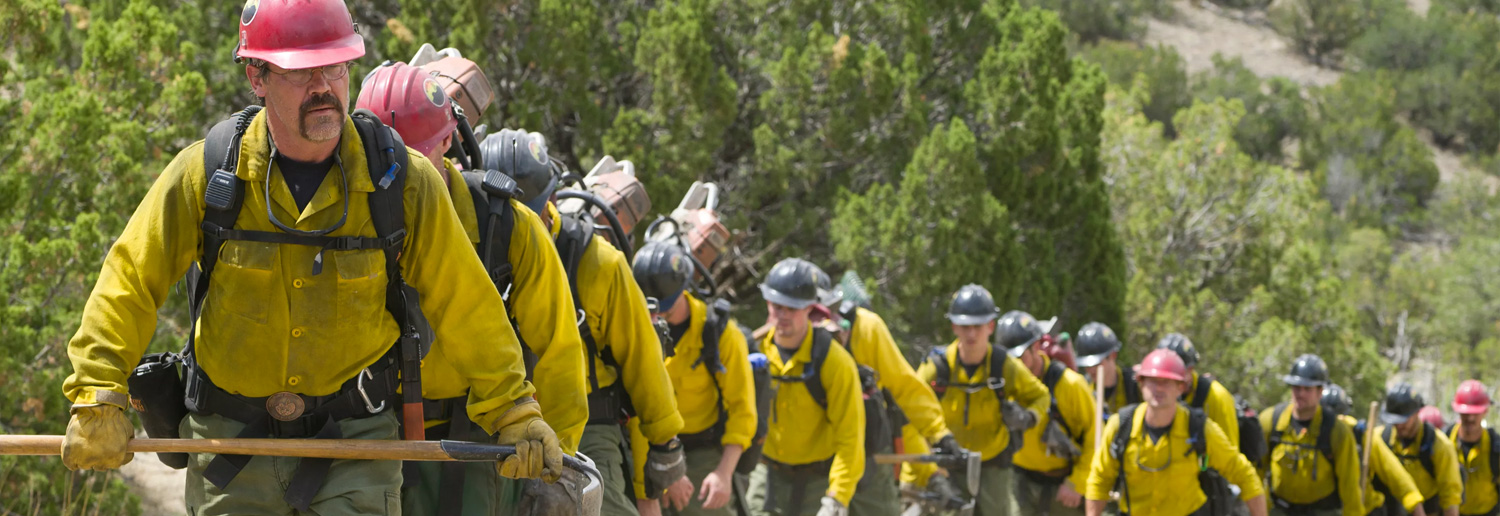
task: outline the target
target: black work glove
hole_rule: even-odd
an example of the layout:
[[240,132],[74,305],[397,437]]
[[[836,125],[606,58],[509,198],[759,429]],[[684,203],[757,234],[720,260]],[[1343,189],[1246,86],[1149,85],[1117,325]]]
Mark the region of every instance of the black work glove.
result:
[[1081,450],[1071,438],[1063,430],[1060,424],[1055,420],[1050,420],[1047,425],[1042,436],[1042,440],[1046,448],[1048,455],[1071,461],[1081,455]]
[[682,443],[675,437],[662,445],[650,444],[647,456],[644,473],[647,493],[659,493],[675,483],[685,475],[686,469],[685,458]]
[[950,510],[957,510],[964,506],[966,502],[959,492],[946,475],[938,474],[934,474],[929,478],[927,489],[940,503],[943,509]]
[[1004,400],[1001,404],[1001,414],[1003,423],[1013,432],[1023,432],[1033,427],[1037,422],[1037,415],[1029,410],[1010,400]]

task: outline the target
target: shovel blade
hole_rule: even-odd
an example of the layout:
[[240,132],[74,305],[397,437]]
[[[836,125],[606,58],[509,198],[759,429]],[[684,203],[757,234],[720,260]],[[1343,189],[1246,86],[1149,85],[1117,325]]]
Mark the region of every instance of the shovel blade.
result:
[[[982,465],[981,455],[976,452],[970,452],[968,458],[965,477],[970,495],[977,499],[980,489],[980,476]],[[972,512],[972,501],[971,504],[970,502]]]

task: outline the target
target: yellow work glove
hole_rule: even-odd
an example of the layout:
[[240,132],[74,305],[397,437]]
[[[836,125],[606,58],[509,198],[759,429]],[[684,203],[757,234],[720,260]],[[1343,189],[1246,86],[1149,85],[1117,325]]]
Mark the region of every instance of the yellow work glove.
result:
[[497,420],[497,443],[503,445],[513,445],[517,452],[496,465],[499,475],[508,478],[541,478],[548,483],[556,482],[562,474],[564,453],[554,431],[542,419],[537,403],[533,400],[514,406]]
[[71,470],[88,469],[101,471],[119,468],[133,459],[133,454],[127,452],[127,444],[134,434],[133,424],[122,408],[107,404],[89,406],[77,406],[72,409],[72,415],[66,431],[61,452],[64,465]]

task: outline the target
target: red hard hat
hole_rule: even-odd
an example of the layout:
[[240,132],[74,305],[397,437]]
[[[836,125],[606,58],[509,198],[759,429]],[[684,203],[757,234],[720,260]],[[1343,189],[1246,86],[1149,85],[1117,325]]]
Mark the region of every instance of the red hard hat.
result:
[[1188,378],[1186,366],[1180,357],[1174,352],[1168,349],[1160,348],[1149,353],[1142,362],[1134,367],[1137,377],[1152,377],[1187,382]]
[[1438,428],[1442,428],[1446,426],[1441,410],[1434,406],[1425,406],[1419,411],[1418,415],[1419,419],[1432,425]]
[[1491,402],[1487,389],[1482,383],[1476,380],[1467,380],[1460,385],[1452,402],[1452,409],[1459,414],[1482,414],[1487,410]]
[[354,60],[364,55],[364,41],[357,32],[348,8],[342,0],[246,0],[240,22],[240,42],[235,54],[237,58],[262,60],[286,69],[314,68]]
[[437,81],[426,70],[400,62],[382,66],[365,78],[355,105],[356,109],[367,109],[377,115],[382,122],[394,128],[401,136],[408,146],[422,154],[427,154],[440,143],[444,136],[451,135],[458,123],[452,109],[453,104]]

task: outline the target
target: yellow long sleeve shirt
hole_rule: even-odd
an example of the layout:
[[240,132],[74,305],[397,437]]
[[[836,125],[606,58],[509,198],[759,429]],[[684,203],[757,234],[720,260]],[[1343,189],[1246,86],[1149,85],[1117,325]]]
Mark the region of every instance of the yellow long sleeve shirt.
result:
[[[948,346],[941,358],[947,364],[950,376],[949,385],[938,398],[946,423],[960,445],[972,451],[979,452],[984,460],[992,459],[1005,451],[1010,442],[1010,432],[1003,422],[1000,411],[1001,401],[992,390],[985,388],[964,388],[959,384],[983,384],[991,375],[989,369],[991,348],[972,375],[958,362],[959,343],[955,342]],[[1046,413],[1050,404],[1048,389],[1020,361],[1007,355],[1001,376],[1005,382],[1004,392],[1006,396],[1037,415],[1039,421]],[[918,368],[917,375],[929,385],[937,375],[937,368],[932,361],[935,357],[930,357]]]
[[[519,201],[511,200],[513,222],[507,256],[512,269],[512,281],[506,308],[513,317],[518,335],[537,357],[532,381],[544,420],[555,430],[565,453],[576,453],[588,416],[586,371],[584,347],[578,331],[567,277],[547,228],[536,214]],[[461,395],[469,387],[446,360],[425,360],[423,366],[424,398],[443,399]],[[449,178],[448,188],[453,204],[470,242],[479,244],[478,215],[470,192],[461,173],[445,158],[444,168]]]
[[919,376],[901,352],[883,319],[878,314],[863,308],[857,308],[855,321],[850,331],[849,342],[844,343],[851,352],[856,363],[870,367],[877,372],[879,386],[890,391],[896,402],[918,432],[932,443],[951,433],[946,425],[936,396],[932,390]]
[[[197,329],[196,360],[219,387],[242,396],[261,397],[284,391],[316,396],[335,393],[342,383],[379,359],[398,338],[397,324],[385,308],[386,272],[382,250],[325,251],[321,274],[311,273],[318,247],[229,240],[222,247]],[[155,331],[157,311],[171,287],[202,254],[205,180],[202,142],[182,150],[157,179],[108,254],[68,351],[75,371],[64,383],[64,392],[73,403],[98,403],[98,392],[126,393],[125,379],[140,358]],[[500,414],[534,391],[524,377],[519,346],[505,310],[464,233],[438,171],[421,155],[408,150],[409,165],[402,195],[407,236],[399,265],[405,280],[421,293],[421,306],[437,337],[427,358],[448,360],[471,385],[467,412],[474,421],[491,433]],[[329,235],[376,237],[366,195],[374,191],[361,141],[351,119],[345,119],[338,161],[305,208],[300,209],[271,158],[265,112],[252,119],[242,142],[236,175],[243,180],[243,205],[235,228],[256,231],[279,231],[268,219],[268,203],[278,219],[301,231],[332,227],[344,214],[344,181],[349,191],[347,221]]]
[[[594,235],[579,260],[576,275],[580,301],[587,325],[598,346],[597,353],[593,358],[599,388],[608,387],[621,379],[635,409],[641,431],[651,443],[662,444],[678,434],[683,424],[664,363],[661,344],[651,320],[644,295],[635,281],[629,260],[604,238]],[[546,209],[552,223],[551,234],[555,240],[561,230],[560,214],[550,201]],[[619,369],[606,365],[602,357],[607,353],[613,357]]]
[[[1095,418],[1100,417],[1089,384],[1081,375],[1070,369],[1065,369],[1051,394],[1057,401],[1067,431],[1081,450],[1080,457],[1071,462],[1062,458],[1049,455],[1042,439],[1045,428],[1051,419],[1049,411],[1045,411],[1036,426],[1025,432],[1023,445],[1013,458],[1016,467],[1040,473],[1060,472],[1066,475],[1076,489],[1081,490],[1086,484],[1096,445],[1094,438]],[[1051,358],[1043,357],[1042,370],[1046,371],[1051,365]]]
[[1492,433],[1486,428],[1477,442],[1468,443],[1469,449],[1464,451],[1464,445],[1459,432],[1459,425],[1454,425],[1449,434],[1450,439],[1454,444],[1458,453],[1459,466],[1467,473],[1464,484],[1464,498],[1460,508],[1460,515],[1487,515],[1500,501],[1500,493],[1497,493],[1496,480],[1496,472],[1491,469],[1490,456],[1496,443],[1492,440]]
[[[1125,480],[1120,499],[1120,510],[1136,516],[1185,516],[1194,512],[1208,500],[1199,485],[1200,460],[1189,443],[1189,414],[1186,408],[1178,406],[1171,428],[1158,440],[1153,441],[1145,428],[1146,407],[1140,406],[1134,412],[1127,444],[1121,457],[1117,458],[1107,451],[1095,453],[1083,495],[1090,500],[1108,501],[1123,468]],[[1223,431],[1210,419],[1204,426],[1208,464],[1232,484],[1241,486],[1240,498],[1247,501],[1265,493],[1253,466],[1229,442]],[[1118,413],[1109,419],[1103,431],[1103,442],[1113,442],[1120,429],[1120,417]]]
[[[1228,438],[1231,445],[1238,449],[1239,443],[1238,413],[1233,395],[1220,383],[1216,381],[1210,387],[1206,399],[1201,404],[1202,409],[1209,418],[1220,426]],[[1200,381],[1205,380],[1204,375],[1193,373],[1193,380],[1183,399],[1184,403],[1191,405],[1199,405],[1196,395]]]
[[[1461,478],[1460,465],[1456,450],[1451,440],[1441,432],[1424,424],[1419,429],[1416,436],[1408,441],[1397,436],[1397,432],[1392,428],[1386,443],[1399,459],[1414,481],[1425,501],[1437,497],[1442,508],[1455,507],[1462,505],[1464,484]],[[1428,472],[1419,458],[1421,441],[1427,431],[1435,432],[1431,460],[1436,471]],[[1377,429],[1377,436],[1383,436],[1386,428]]]
[[801,465],[832,459],[828,494],[847,506],[864,471],[865,466],[864,405],[856,363],[846,349],[835,341],[831,345],[819,374],[827,399],[827,410],[818,404],[802,382],[780,381],[775,377],[800,377],[812,358],[813,331],[809,330],[798,350],[787,360],[783,360],[774,343],[774,333],[768,334],[759,344],[760,351],[768,357],[774,395],[763,452],[765,457],[784,464]]
[[[1415,507],[1423,502],[1423,498],[1412,478],[1402,465],[1400,461],[1383,441],[1375,439],[1375,447],[1371,451],[1371,472],[1374,478],[1380,480],[1402,504],[1407,511],[1412,511]],[[1364,506],[1368,514],[1385,503],[1385,495],[1373,488],[1365,493]],[[1352,427],[1357,426],[1357,421],[1351,416],[1339,415],[1338,418]],[[1362,438],[1356,434],[1357,439]]]
[[1262,476],[1269,470],[1270,483],[1268,487],[1272,496],[1294,504],[1312,504],[1336,493],[1341,501],[1343,516],[1362,516],[1369,512],[1364,506],[1360,486],[1360,458],[1351,426],[1343,421],[1334,421],[1330,443],[1335,456],[1332,463],[1317,448],[1317,440],[1323,417],[1333,417],[1320,406],[1311,421],[1302,430],[1292,430],[1291,422],[1295,410],[1290,407],[1283,410],[1279,419],[1273,421],[1275,409],[1266,409],[1259,414],[1268,439],[1275,434],[1281,433],[1281,444],[1270,449],[1266,464],[1262,465]]

